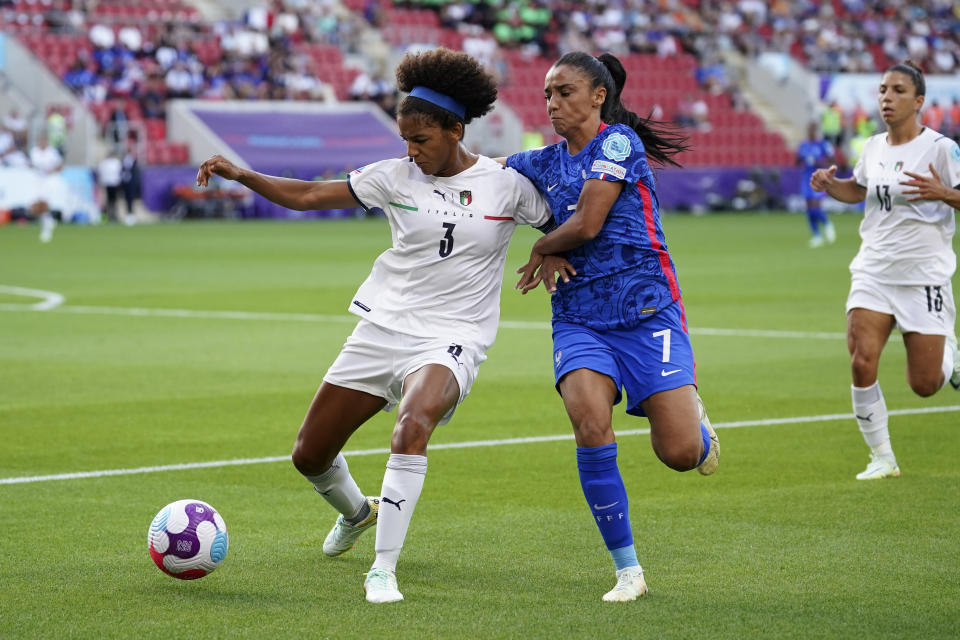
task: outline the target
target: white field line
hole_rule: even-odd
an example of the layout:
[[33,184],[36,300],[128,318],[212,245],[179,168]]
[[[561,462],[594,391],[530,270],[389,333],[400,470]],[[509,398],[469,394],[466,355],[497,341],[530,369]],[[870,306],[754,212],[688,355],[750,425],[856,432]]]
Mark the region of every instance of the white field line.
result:
[[[114,315],[148,317],[168,317],[190,319],[209,319],[263,321],[281,321],[315,323],[356,323],[357,316],[347,315],[233,311],[145,308],[63,305],[63,297],[59,295],[59,299],[45,298],[43,302],[31,305],[25,304],[0,304],[0,311],[44,311],[88,315]],[[747,329],[691,328],[691,333],[697,335],[768,338],[838,340],[845,338],[843,333]],[[500,320],[499,327],[503,329],[536,330],[548,330],[552,327],[549,321],[522,321]],[[15,293],[17,288],[0,286],[0,293]],[[49,292],[21,289],[20,292],[31,291],[30,295],[48,294],[58,296]]]
[[[143,467],[45,475],[0,478],[0,485],[23,484],[49,481],[70,480],[174,471],[280,462],[289,462],[290,455],[255,458],[249,458]],[[510,446],[514,445],[572,440],[573,434],[536,436],[494,440],[485,440],[434,444],[429,447],[430,451],[468,448]],[[713,424],[716,429],[770,426],[855,419],[853,414],[841,413],[807,416],[738,421]],[[889,415],[910,415],[953,412],[960,411],[960,405],[893,410]],[[389,448],[343,451],[346,457],[390,454]],[[620,438],[630,436],[648,434],[650,429],[621,430],[616,434]]]
[[0,293],[35,298],[42,298],[41,302],[29,304],[0,305],[1,308],[13,307],[16,309],[38,311],[46,311],[57,307],[63,304],[65,297],[59,293],[13,286],[0,285]]

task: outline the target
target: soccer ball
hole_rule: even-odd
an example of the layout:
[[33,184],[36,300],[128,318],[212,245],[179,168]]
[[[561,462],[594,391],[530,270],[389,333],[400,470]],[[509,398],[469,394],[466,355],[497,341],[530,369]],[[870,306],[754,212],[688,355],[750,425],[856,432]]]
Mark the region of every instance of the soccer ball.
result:
[[201,578],[215,570],[225,558],[228,548],[228,534],[224,520],[212,506],[200,500],[187,499],[174,502],[161,509],[151,523],[148,533],[148,552],[159,569],[173,577],[186,580]]

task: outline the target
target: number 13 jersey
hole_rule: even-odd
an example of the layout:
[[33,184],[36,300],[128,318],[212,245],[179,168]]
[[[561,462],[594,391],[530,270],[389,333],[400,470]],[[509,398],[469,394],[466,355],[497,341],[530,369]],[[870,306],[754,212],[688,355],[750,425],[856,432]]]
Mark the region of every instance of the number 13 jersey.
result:
[[540,227],[550,222],[551,212],[534,186],[519,173],[481,155],[473,166],[452,177],[426,176],[410,158],[384,160],[353,171],[347,178],[352,193],[366,210],[383,210],[389,222],[393,246],[379,256],[350,306],[350,311],[376,324],[413,336],[447,338],[458,343],[470,342],[485,351],[493,344],[498,326],[500,293],[506,253],[513,232],[519,223]]
[[930,285],[948,282],[956,269],[956,256],[952,249],[955,221],[952,207],[940,201],[907,201],[916,196],[903,194],[915,188],[899,184],[912,179],[904,171],[929,176],[931,163],[948,188],[960,184],[960,147],[952,140],[926,127],[918,136],[905,144],[889,145],[886,132],[868,138],[853,173],[856,183],[866,188],[865,213],[860,227],[861,247],[850,266],[851,273],[866,275],[882,283],[897,285]]

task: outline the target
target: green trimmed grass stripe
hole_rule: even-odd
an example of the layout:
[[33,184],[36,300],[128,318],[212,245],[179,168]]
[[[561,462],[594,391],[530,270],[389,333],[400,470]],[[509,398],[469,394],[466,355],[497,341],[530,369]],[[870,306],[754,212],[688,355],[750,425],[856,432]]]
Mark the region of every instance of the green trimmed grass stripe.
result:
[[[902,339],[892,335],[879,369],[901,478],[858,483],[869,457],[850,407],[850,373],[843,313],[860,216],[836,215],[837,244],[811,250],[804,216],[775,213],[664,217],[664,228],[678,272],[701,392],[722,444],[719,472],[708,478],[666,469],[650,448],[647,420],[612,411],[633,532],[651,593],[634,603],[605,603],[599,598],[615,584],[614,568],[581,493],[569,423],[553,384],[549,297],[541,290],[523,296],[511,288],[539,232],[520,227],[508,253],[501,304],[502,327],[468,399],[431,439],[428,476],[397,567],[403,603],[375,606],[364,601],[362,582],[374,556],[375,533],[367,533],[343,557],[327,558],[320,547],[337,516],[288,461],[296,433],[321,379],[353,328],[346,308],[392,237],[385,220],[189,223],[134,227],[61,225],[50,244],[41,244],[36,226],[0,226],[0,479],[56,476],[57,480],[0,484],[0,639],[198,638],[655,639],[751,639],[956,638],[960,623],[960,553],[960,468],[957,457],[960,394],[948,387],[930,398],[920,399],[907,388]],[[181,582],[159,572],[147,554],[146,531],[160,507],[185,497],[205,500],[222,513],[229,531],[230,549],[220,568],[201,580]],[[355,433],[346,446],[350,470],[367,494],[379,493],[396,413],[379,413]]]

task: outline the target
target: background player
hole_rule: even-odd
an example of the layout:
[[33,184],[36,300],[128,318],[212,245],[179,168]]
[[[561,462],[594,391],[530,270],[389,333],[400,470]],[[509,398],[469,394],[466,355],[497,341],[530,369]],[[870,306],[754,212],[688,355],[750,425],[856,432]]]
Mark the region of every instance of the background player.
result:
[[806,213],[812,236],[809,242],[810,248],[816,248],[822,246],[824,242],[833,243],[836,238],[835,228],[827,216],[822,205],[825,193],[813,189],[810,184],[810,179],[816,169],[830,166],[834,161],[834,146],[819,134],[819,124],[811,121],[808,126],[808,138],[801,142],[797,150],[797,161],[804,169],[802,177],[801,192],[805,199]]
[[[409,95],[399,104],[399,132],[407,144],[407,158],[380,161],[352,172],[347,181],[309,182],[273,177],[241,169],[217,155],[200,166],[197,183],[205,186],[213,173],[236,180],[278,204],[294,209],[379,208],[385,212],[393,235],[393,247],[381,254],[348,309],[362,318],[325,377],[302,423],[293,452],[294,465],[341,515],[323,545],[324,554],[336,556],[350,549],[359,536],[377,522],[376,557],[363,585],[369,602],[402,601],[395,574],[397,560],[427,472],[426,446],[435,427],[448,421],[465,398],[496,335],[504,262],[509,240],[517,224],[547,225],[552,219],[548,207],[528,180],[488,158],[471,153],[461,144],[465,124],[491,110],[498,94],[492,77],[469,55],[441,48],[403,58],[396,71],[397,86]],[[399,405],[380,499],[364,497],[340,452],[353,432],[379,411]]]
[[960,357],[954,332],[956,313],[951,282],[957,261],[951,245],[955,230],[954,209],[960,208],[960,148],[955,141],[919,124],[918,115],[924,102],[925,82],[921,71],[909,60],[888,69],[882,77],[878,94],[879,108],[888,130],[869,139],[850,179],[836,179],[836,166],[815,171],[810,186],[843,202],[856,203],[866,200],[864,218],[860,226],[861,246],[850,266],[852,282],[847,302],[847,342],[851,357],[853,406],[858,425],[871,452],[871,461],[857,479],[877,479],[901,475],[890,441],[887,408],[878,380],[879,357],[895,325],[901,331],[907,354],[907,380],[912,390],[921,397],[933,396],[949,380],[955,388],[960,388]]
[[[544,90],[548,116],[563,142],[510,156],[506,163],[531,179],[547,200],[560,226],[536,242],[517,288],[529,291],[543,279],[552,296],[555,381],[576,435],[578,468],[583,492],[616,568],[617,585],[602,597],[607,601],[631,601],[648,590],[634,545],[625,486],[617,465],[617,446],[612,425],[612,407],[622,399],[621,387],[626,388],[628,414],[649,417],[653,449],[665,464],[679,471],[697,468],[704,475],[713,473],[718,466],[719,445],[696,391],[693,355],[677,278],[660,223],[654,179],[646,158],[673,163],[671,156],[685,148],[682,141],[625,109],[619,99],[627,75],[618,59],[606,53],[598,59],[582,51],[563,55],[547,72]],[[563,284],[554,285],[554,270],[560,270]],[[544,258],[552,254],[563,254],[568,262]]]

